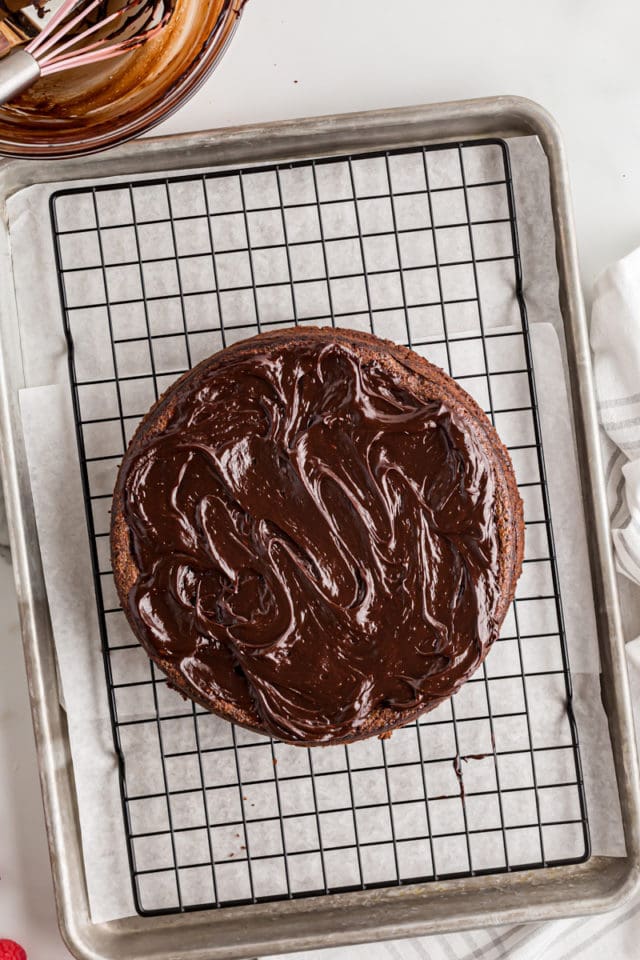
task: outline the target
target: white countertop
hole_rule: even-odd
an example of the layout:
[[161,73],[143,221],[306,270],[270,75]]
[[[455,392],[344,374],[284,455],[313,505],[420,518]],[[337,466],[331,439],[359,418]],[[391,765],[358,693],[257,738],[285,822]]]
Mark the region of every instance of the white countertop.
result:
[[[540,0],[532,5],[506,0],[439,2],[432,0],[251,0],[235,40],[220,68],[193,100],[156,132],[171,133],[245,123],[500,94],[518,94],[537,100],[555,115],[564,133],[572,175],[579,246],[586,291],[599,270],[640,243],[640,76],[637,65],[640,6],[632,0]],[[0,937],[22,942],[31,960],[63,960],[69,957],[57,933],[27,694],[8,551],[0,545]],[[0,523],[0,544],[7,542]]]

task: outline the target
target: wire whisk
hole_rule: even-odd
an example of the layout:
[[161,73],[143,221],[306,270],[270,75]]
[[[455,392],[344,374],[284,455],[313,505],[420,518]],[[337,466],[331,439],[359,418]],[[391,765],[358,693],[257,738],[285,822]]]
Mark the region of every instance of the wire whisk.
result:
[[34,83],[37,79],[75,68],[94,64],[117,57],[137,49],[157,35],[165,27],[173,12],[176,0],[122,0],[118,5],[111,0],[64,0],[35,38],[25,46],[14,50],[0,61],[0,104],[9,101]]

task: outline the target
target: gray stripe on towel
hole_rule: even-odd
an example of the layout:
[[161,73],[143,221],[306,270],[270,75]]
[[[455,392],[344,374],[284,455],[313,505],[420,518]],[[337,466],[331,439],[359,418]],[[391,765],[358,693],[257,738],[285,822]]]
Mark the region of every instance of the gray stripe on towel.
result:
[[636,416],[625,420],[617,421],[603,421],[601,425],[606,430],[612,430],[625,429],[629,427],[640,425],[640,416]]
[[631,442],[627,442],[621,439],[620,444],[623,451],[630,450],[640,449],[640,440],[633,441]]
[[620,459],[624,458],[624,454],[618,447],[612,454],[606,469],[605,476],[607,485],[608,484],[614,469]]
[[632,405],[635,403],[640,403],[640,393],[626,397],[599,402],[597,405],[599,410],[605,410]]
[[[623,925],[629,919],[639,911],[640,905],[636,900],[632,905],[622,916],[616,916],[607,923],[595,931],[589,936],[578,944],[574,944],[557,960],[572,960],[573,957],[581,956],[583,951],[594,944],[613,928]],[[594,918],[593,923],[598,922],[599,918]]]
[[616,527],[617,525],[619,511],[626,505],[624,494],[626,480],[624,476],[621,476],[618,482],[616,493],[616,502],[614,508],[611,512],[611,523],[612,527]]

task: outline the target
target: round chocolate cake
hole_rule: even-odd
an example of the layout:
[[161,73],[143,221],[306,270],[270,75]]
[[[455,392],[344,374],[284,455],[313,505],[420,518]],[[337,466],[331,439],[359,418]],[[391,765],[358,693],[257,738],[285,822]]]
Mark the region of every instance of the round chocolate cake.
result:
[[304,745],[342,743],[388,732],[452,696],[482,663],[498,635],[521,573],[524,523],[521,504],[509,455],[483,411],[454,380],[412,351],[363,333],[340,329],[282,329],[236,344],[203,362],[173,385],[142,421],[121,464],[112,510],[112,556],[118,593],[131,626],[147,652],[179,691],[225,718],[288,742]]

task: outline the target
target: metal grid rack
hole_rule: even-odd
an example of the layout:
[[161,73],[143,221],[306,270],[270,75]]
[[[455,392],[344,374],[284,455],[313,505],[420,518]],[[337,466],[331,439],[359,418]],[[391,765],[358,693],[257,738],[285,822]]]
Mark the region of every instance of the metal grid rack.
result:
[[[63,190],[51,197],[51,213],[100,624],[136,910],[142,914],[158,914],[579,862],[589,857],[589,837],[525,302],[508,147],[503,141],[490,140]],[[135,427],[153,401],[186,369],[221,347],[259,331],[293,323],[358,327],[409,345],[454,375],[486,409],[511,451],[525,505],[527,544],[523,577],[500,639],[483,667],[453,700],[386,739],[312,750],[291,747],[232,726],[178,697],[133,639],[117,601],[109,561],[109,506],[117,467]]]

